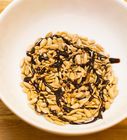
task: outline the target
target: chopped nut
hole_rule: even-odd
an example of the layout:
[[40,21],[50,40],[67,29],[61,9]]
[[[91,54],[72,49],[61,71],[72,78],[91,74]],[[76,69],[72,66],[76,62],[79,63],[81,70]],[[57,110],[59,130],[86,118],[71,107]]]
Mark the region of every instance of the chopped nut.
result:
[[47,43],[47,40],[45,39],[43,39],[40,44],[40,47],[44,47]]

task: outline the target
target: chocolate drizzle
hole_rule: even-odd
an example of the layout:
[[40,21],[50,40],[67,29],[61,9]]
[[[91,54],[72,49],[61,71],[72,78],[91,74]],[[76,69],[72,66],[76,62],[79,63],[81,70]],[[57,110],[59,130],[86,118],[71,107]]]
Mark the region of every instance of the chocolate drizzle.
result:
[[58,72],[63,63],[62,59],[58,58],[57,60],[51,67],[57,68],[58,70]]
[[89,124],[94,122],[98,120],[98,119],[102,119],[103,118],[102,115],[101,111],[102,113],[102,108],[100,108],[98,115],[94,118],[93,119],[93,120],[86,122],[82,122],[78,123],[71,121],[70,124],[75,125],[75,124],[78,125],[85,124]]
[[41,93],[40,91],[40,96],[44,98],[42,99],[44,99],[47,106],[49,105],[49,104],[46,97],[42,94]]
[[42,70],[39,66],[37,69],[36,67],[36,73],[41,74],[45,73],[46,69],[47,68],[42,68]]
[[68,107],[65,105],[63,105],[63,107],[64,111],[68,113],[72,111],[73,109],[74,108]]
[[39,86],[39,84],[34,81],[32,84],[34,86],[37,93],[40,93]]
[[30,83],[28,82],[30,82],[32,77],[26,77],[24,78],[24,82]]
[[109,58],[110,63],[112,64],[116,63],[120,63],[120,59],[118,58]]
[[58,35],[53,35],[53,37],[59,38],[63,38],[61,39],[68,45],[73,45],[70,41],[62,36]]
[[54,93],[56,97],[56,102],[58,106],[62,106],[61,105],[60,101],[62,97],[64,92],[63,92],[61,88],[58,88],[58,90],[54,91]]
[[62,55],[60,56],[63,56],[67,61],[69,57],[69,55],[66,50],[65,48],[64,51],[56,50],[58,51],[56,51],[58,56]]
[[55,116],[57,116],[57,112],[55,110],[51,110],[50,108],[50,112]]
[[41,79],[45,86],[47,86],[53,93],[54,90],[52,86],[47,83],[44,77],[42,78]]
[[57,55],[54,57],[56,60],[56,62],[51,66],[58,69],[58,72],[61,67],[63,63],[63,60],[59,57],[62,56],[67,60],[69,60],[69,54],[67,52],[67,48],[65,47],[64,51],[56,50]]
[[43,39],[44,38],[40,38],[35,44],[35,46],[40,46],[40,44]]
[[38,59],[41,63],[42,60],[46,60],[45,61],[49,59],[48,57],[44,57],[43,55],[39,55]]
[[31,57],[31,64],[34,64],[35,66],[36,63],[31,52],[32,51],[27,51],[26,54],[27,56]]

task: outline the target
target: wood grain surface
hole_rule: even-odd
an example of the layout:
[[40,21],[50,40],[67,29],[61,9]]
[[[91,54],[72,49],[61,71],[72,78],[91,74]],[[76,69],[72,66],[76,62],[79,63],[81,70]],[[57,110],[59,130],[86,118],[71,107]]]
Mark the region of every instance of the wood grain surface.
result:
[[[31,140],[127,140],[127,119],[123,121],[117,125],[107,130],[97,133],[89,135],[79,136],[62,136],[49,133],[46,132],[33,127],[24,122],[10,111],[2,102],[1,100],[0,103],[0,140],[26,140],[30,139]],[[13,0],[0,0],[0,13],[9,3]]]

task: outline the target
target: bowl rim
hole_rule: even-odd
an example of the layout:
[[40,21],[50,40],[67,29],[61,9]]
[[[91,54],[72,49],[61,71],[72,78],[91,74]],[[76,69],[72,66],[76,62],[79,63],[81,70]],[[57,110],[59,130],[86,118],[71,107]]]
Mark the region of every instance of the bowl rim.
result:
[[[88,133],[88,131],[74,132],[76,133],[70,132],[66,132],[59,130],[60,131],[54,130],[51,128],[48,129],[42,126],[37,125],[34,121],[29,120],[29,118],[22,113],[13,106],[14,105],[9,104],[8,100],[5,98],[4,97],[1,92],[0,90],[0,97],[4,104],[15,114],[24,121],[33,126],[40,129],[41,130],[42,130],[56,134],[65,135],[82,135],[95,133],[101,131],[102,131],[111,127],[115,125],[120,122],[126,118],[127,118],[127,112],[126,112],[123,114],[117,119],[110,123],[109,123],[103,127],[98,127],[100,128],[90,130]],[[0,22],[2,21],[11,10],[12,9],[16,7],[14,6],[17,6],[20,2],[24,2],[21,0],[15,0],[13,1],[4,9],[0,15]],[[124,1],[118,0],[114,0],[114,2],[116,2],[120,4],[121,6],[127,10],[127,6]]]

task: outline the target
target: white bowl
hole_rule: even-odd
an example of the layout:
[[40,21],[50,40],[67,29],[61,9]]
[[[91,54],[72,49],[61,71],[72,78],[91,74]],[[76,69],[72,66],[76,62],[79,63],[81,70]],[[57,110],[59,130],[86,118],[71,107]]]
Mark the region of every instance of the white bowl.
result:
[[[114,0],[17,0],[12,2],[10,6],[1,14],[0,19],[0,94],[1,98],[6,105],[16,114],[21,118],[30,124],[42,129],[52,132],[63,134],[86,134],[91,133],[105,129],[119,122],[127,117],[127,95],[126,91],[127,85],[127,43],[127,8],[122,1]],[[121,63],[119,64],[113,65],[116,74],[118,78],[119,95],[117,97],[109,110],[104,113],[104,118],[95,122],[90,124],[78,125],[71,125],[59,126],[46,121],[43,117],[38,115],[28,106],[27,101],[26,95],[22,91],[19,85],[20,81],[20,72],[19,63],[21,59],[25,54],[26,48],[38,38],[44,35],[50,31],[67,31],[71,33],[76,33],[87,36],[92,39],[94,39],[99,43],[104,46],[106,50],[110,53],[112,57],[117,57],[121,59]]]

